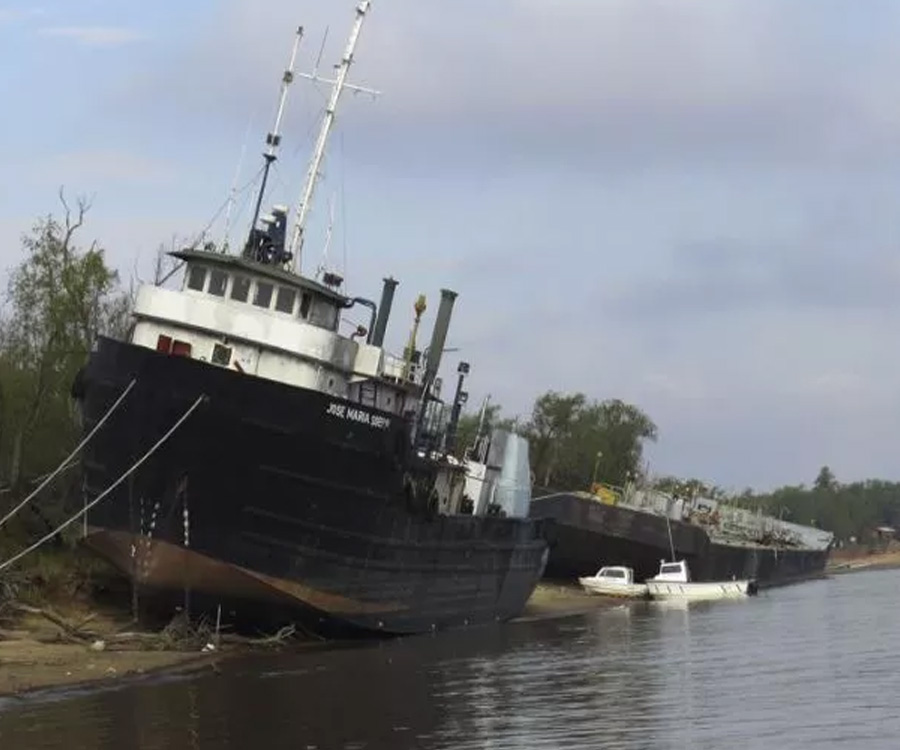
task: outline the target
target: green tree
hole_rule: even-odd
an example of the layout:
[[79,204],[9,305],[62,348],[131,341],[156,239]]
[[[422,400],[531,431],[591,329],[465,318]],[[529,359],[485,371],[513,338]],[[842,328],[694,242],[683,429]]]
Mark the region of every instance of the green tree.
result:
[[565,395],[549,391],[536,400],[528,432],[531,441],[532,469],[544,486],[587,487],[593,479],[595,465],[598,479],[619,485],[639,476],[644,441],[656,439],[657,429],[653,421],[637,407],[617,399],[595,402],[588,401],[584,394]]
[[814,489],[818,491],[832,491],[838,488],[838,484],[834,474],[826,464],[820,470],[814,483]]
[[489,432],[500,420],[501,408],[499,404],[488,404],[484,410],[483,423],[481,410],[475,413],[466,413],[461,415],[458,423],[454,453],[459,457],[464,457],[467,451],[473,448],[480,424],[485,432]]
[[608,482],[620,485],[639,476],[645,441],[656,441],[659,432],[653,421],[638,407],[616,399],[602,401],[598,406],[598,417],[595,428],[601,437],[600,444],[602,477]]
[[64,211],[61,220],[50,215],[38,221],[22,242],[26,257],[10,274],[4,317],[0,321],[0,470],[13,491],[3,497],[13,499],[23,477],[33,476],[56,465],[71,446],[78,432],[69,389],[76,373],[84,363],[98,332],[121,333],[129,314],[129,298],[118,290],[116,273],[106,266],[102,249],[94,242],[85,250],[75,245],[75,238],[84,223],[89,204],[81,198],[73,209],[59,192]]
[[586,402],[584,394],[563,395],[552,390],[538,397],[534,405],[528,431],[531,442],[530,450],[533,471],[545,487],[550,485],[564,446],[570,446],[573,433],[576,427],[577,419]]

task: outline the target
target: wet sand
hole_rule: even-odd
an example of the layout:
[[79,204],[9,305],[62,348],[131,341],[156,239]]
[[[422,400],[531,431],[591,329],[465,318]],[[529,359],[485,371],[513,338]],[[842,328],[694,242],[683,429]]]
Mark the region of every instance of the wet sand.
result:
[[[65,633],[63,628],[36,614],[24,614],[12,620],[8,615],[0,626],[0,696],[17,694],[38,689],[113,680],[126,676],[139,675],[162,669],[199,667],[212,662],[217,655],[194,651],[164,650],[158,647],[144,648],[131,641],[117,643],[109,642],[129,624],[127,619],[106,613],[101,614],[73,608],[66,611],[66,621],[78,623],[90,616],[89,630],[99,638],[80,642]],[[102,647],[93,645],[97,640],[102,641]]]
[[[208,667],[221,658],[248,651],[240,646],[227,647],[213,653],[203,653],[198,650],[166,650],[119,645],[104,640],[104,650],[94,650],[90,643],[71,642],[61,627],[36,614],[25,614],[9,627],[0,626],[0,696],[16,695],[40,689],[109,682],[162,670],[190,670]],[[538,585],[518,621],[565,617],[620,603],[604,597],[589,595],[574,585],[542,583]],[[89,629],[103,639],[104,634],[120,633],[129,623],[121,616],[107,613],[91,619]],[[69,611],[65,613],[67,622],[78,622],[91,613],[87,611]]]
[[13,695],[44,688],[68,686],[92,682],[112,681],[122,677],[140,675],[162,669],[202,667],[215,659],[208,654],[157,651],[110,651],[94,652],[87,647],[75,644],[48,644],[26,638],[0,641],[0,696]]
[[900,567],[900,550],[892,547],[889,551],[871,553],[861,552],[849,552],[838,551],[831,554],[826,570],[826,574],[840,574],[875,569],[895,568]]
[[610,597],[589,594],[576,584],[561,584],[545,582],[540,582],[528,602],[522,615],[516,621],[570,616],[580,614],[604,607],[623,605],[623,600]]

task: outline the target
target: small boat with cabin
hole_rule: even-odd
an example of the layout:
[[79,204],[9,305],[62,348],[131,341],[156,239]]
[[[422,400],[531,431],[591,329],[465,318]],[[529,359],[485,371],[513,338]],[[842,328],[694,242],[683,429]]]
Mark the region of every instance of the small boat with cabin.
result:
[[676,600],[693,601],[742,598],[757,594],[757,582],[751,579],[724,581],[692,581],[688,565],[686,560],[667,562],[663,560],[660,564],[659,573],[646,581],[649,598],[657,600]]
[[579,577],[579,583],[589,593],[620,598],[637,599],[648,599],[648,589],[647,584],[635,583],[633,569],[625,566],[604,566],[593,576]]

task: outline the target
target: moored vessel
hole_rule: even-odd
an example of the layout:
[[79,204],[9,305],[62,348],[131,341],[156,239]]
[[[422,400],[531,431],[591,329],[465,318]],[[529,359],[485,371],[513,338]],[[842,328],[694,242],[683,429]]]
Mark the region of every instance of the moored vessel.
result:
[[646,581],[647,592],[650,598],[656,600],[705,601],[741,598],[754,595],[758,592],[756,581],[749,579],[740,580],[702,581],[692,581],[687,561],[683,560],[666,561],[662,560],[657,574]]
[[687,560],[696,581],[753,579],[762,587],[793,582],[823,575],[833,537],[831,533],[815,528],[787,522],[710,499],[679,499],[661,492],[632,487],[607,489],[599,494],[584,492],[553,492],[535,496],[531,505],[531,515],[536,518],[549,518],[554,520],[554,541],[546,571],[548,577],[569,580],[590,574],[602,565],[624,565],[633,569],[636,580],[645,580],[657,574],[660,559],[675,558]]
[[643,599],[648,598],[648,589],[646,584],[635,582],[633,569],[623,566],[604,566],[598,570],[596,574],[591,576],[578,577],[579,584],[589,593],[620,598],[633,599]]
[[[426,300],[417,300],[412,332],[403,356],[391,356],[384,343],[397,281],[386,278],[379,303],[343,292],[343,278],[330,271],[317,280],[301,274],[305,224],[338,102],[370,2],[359,2],[349,41],[336,75],[288,242],[288,208],[279,205],[261,217],[267,174],[281,140],[280,125],[300,32],[284,77],[274,129],[268,134],[263,176],[249,235],[240,256],[196,246],[173,253],[184,272],[180,289],[143,285],[136,296],[133,325],[125,340],[101,338],[73,387],[87,432],[104,422],[87,447],[82,463],[87,514],[85,542],[131,578],[140,597],[217,609],[238,621],[289,620],[315,632],[404,634],[511,619],[520,613],[547,563],[546,523],[528,517],[527,441],[499,430],[480,438],[478,456],[462,461],[453,456],[453,435],[464,393],[459,387],[450,406],[441,400],[439,372],[456,293],[443,289],[428,348],[420,352],[415,339]],[[340,330],[342,312],[362,306],[370,322],[347,334]]]

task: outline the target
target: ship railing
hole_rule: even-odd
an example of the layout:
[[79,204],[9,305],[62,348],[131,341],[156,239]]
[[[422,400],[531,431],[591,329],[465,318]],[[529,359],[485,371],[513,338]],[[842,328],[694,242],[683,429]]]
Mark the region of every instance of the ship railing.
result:
[[408,362],[403,358],[386,352],[384,358],[382,373],[384,377],[395,382],[407,383],[418,386],[422,386],[424,381],[424,367],[418,362],[412,361]]
[[591,495],[600,502],[618,505],[631,509],[654,513],[660,515],[668,515],[672,499],[661,493],[634,488],[633,486],[620,486],[603,483],[595,483],[591,488]]

